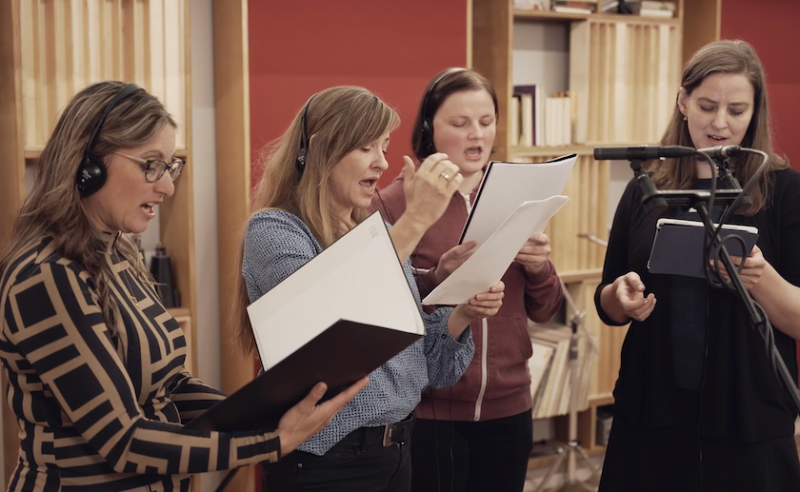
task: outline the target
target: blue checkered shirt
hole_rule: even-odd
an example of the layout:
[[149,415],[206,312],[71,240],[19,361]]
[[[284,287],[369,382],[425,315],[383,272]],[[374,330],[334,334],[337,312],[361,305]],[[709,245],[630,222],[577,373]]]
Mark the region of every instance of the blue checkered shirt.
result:
[[[419,293],[410,266],[407,260],[403,266],[408,282],[419,305],[426,329],[426,335],[370,374],[370,382],[333,420],[331,424],[297,449],[321,456],[348,434],[359,427],[385,425],[400,421],[411,413],[420,401],[422,391],[429,386],[439,388],[454,385],[465,371],[474,354],[474,345],[469,327],[457,340],[449,336],[447,324],[452,308],[440,308],[428,315],[421,308]],[[270,210],[256,214],[250,221],[245,239],[243,269],[250,302],[255,301],[320,253],[322,249],[310,230],[298,217],[283,211]]]

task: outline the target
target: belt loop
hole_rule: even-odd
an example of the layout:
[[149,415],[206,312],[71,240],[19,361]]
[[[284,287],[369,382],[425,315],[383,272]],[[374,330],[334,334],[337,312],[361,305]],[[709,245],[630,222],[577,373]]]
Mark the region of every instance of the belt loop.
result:
[[369,433],[367,428],[363,427],[361,429],[360,427],[361,435],[361,442],[360,449],[361,453],[367,453],[368,441]]

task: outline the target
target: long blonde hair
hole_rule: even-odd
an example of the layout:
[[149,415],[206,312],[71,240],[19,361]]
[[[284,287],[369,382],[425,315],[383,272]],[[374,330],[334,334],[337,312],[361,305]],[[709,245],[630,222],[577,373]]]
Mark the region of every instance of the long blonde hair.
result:
[[[114,332],[119,313],[116,305],[108,294],[108,285],[113,274],[102,254],[103,247],[88,219],[76,185],[76,175],[93,128],[106,106],[126,83],[116,81],[106,81],[89,86],[74,96],[63,111],[35,166],[35,176],[32,190],[25,200],[13,225],[11,236],[0,253],[0,278],[5,278],[9,267],[16,256],[33,247],[45,237],[50,236],[56,251],[83,267],[91,275],[107,327]],[[157,98],[140,89],[119,102],[107,116],[92,148],[92,155],[104,159],[116,150],[141,146],[153,138],[164,125],[177,125]],[[132,242],[123,237],[117,243],[117,249],[142,279],[150,279],[149,274],[138,258],[138,250]]]
[[[740,145],[764,151],[770,158],[769,171],[788,168],[788,162],[775,154],[771,138],[768,99],[764,70],[756,52],[750,44],[739,40],[726,40],[711,43],[702,48],[688,61],[683,73],[681,86],[688,97],[707,77],[717,74],[743,75],[749,80],[754,90],[754,111],[748,128]],[[692,187],[697,178],[696,159],[691,157],[671,159],[651,168],[653,172],[652,178],[657,187],[668,189],[687,189]],[[672,118],[661,140],[662,145],[694,146],[684,116],[676,105]],[[761,157],[753,154],[741,154],[731,160],[732,172],[743,186],[752,178],[761,163]],[[749,193],[753,205],[742,213],[753,215],[767,204],[769,196],[769,173],[764,173]]]
[[[329,179],[335,165],[349,153],[397,128],[401,122],[397,113],[374,94],[362,87],[342,86],[326,89],[314,95],[307,104],[305,121],[307,134],[310,141],[303,173],[298,170],[296,163],[301,144],[303,108],[299,111],[284,134],[262,151],[258,162],[265,167],[252,203],[252,216],[266,209],[280,209],[298,216],[309,228],[323,249],[329,246],[348,228],[331,209]],[[237,293],[232,312],[240,347],[247,355],[253,351],[255,343],[246,309],[249,304],[246,281],[242,275],[244,240],[244,232],[239,253],[237,276]],[[358,224],[366,216],[366,210],[355,208],[352,219]]]

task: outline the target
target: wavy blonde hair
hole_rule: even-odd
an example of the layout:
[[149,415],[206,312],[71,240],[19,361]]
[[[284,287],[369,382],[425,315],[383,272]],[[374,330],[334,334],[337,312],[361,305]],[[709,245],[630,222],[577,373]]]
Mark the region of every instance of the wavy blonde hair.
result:
[[[708,77],[715,74],[743,75],[749,80],[754,90],[754,111],[748,128],[740,145],[764,151],[770,157],[769,171],[788,168],[788,162],[775,154],[770,129],[768,98],[763,67],[753,47],[744,41],[736,40],[725,40],[711,43],[700,49],[687,63],[682,76],[681,86],[688,97]],[[651,166],[653,180],[657,187],[667,189],[687,189],[692,187],[697,178],[696,158],[691,157],[667,160],[657,166]],[[676,145],[694,147],[684,116],[676,105],[672,118],[661,140],[661,145]],[[752,178],[761,163],[762,157],[751,154],[740,154],[737,158],[730,159],[732,172],[743,186]],[[761,175],[757,186],[753,187],[749,193],[753,205],[740,213],[753,215],[767,204],[769,196],[769,184],[770,172]]]
[[[26,198],[14,223],[10,237],[0,253],[0,278],[5,278],[10,265],[19,254],[33,247],[48,235],[53,238],[52,244],[59,253],[80,265],[91,275],[107,327],[114,332],[120,311],[107,291],[113,273],[102,255],[103,245],[89,221],[76,185],[76,176],[92,131],[103,110],[126,83],[117,81],[105,81],[87,87],[73,97],[63,111],[36,164],[33,189]],[[142,90],[138,90],[118,103],[107,116],[92,148],[92,156],[104,159],[116,150],[144,145],[166,125],[177,126],[162,104],[153,96]],[[117,243],[118,252],[132,265],[134,272],[144,280],[149,282],[150,276],[140,259],[135,244],[123,236]]]
[[[373,93],[362,87],[342,86],[326,89],[314,95],[308,104],[306,118],[307,134],[310,141],[302,175],[295,164],[301,145],[302,121],[302,108],[296,115],[284,134],[262,151],[259,161],[265,170],[258,184],[252,205],[252,216],[266,209],[279,209],[293,214],[303,220],[323,248],[330,246],[348,228],[331,208],[329,179],[334,168],[347,154],[399,127],[400,119],[396,112]],[[246,282],[242,274],[245,228],[239,253],[237,291],[232,312],[239,345],[246,355],[251,353],[256,346],[246,308],[249,304]],[[357,223],[366,218],[367,210],[355,208],[352,219]]]

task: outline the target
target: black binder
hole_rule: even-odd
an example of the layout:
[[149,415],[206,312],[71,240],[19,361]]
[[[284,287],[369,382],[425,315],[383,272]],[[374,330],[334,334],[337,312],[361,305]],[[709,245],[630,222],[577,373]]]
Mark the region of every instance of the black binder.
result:
[[193,429],[227,431],[273,430],[284,413],[303,399],[319,381],[328,384],[328,389],[322,401],[330,399],[374,370],[419,339],[420,335],[342,320],[333,325],[297,351],[188,424],[187,428]]
[[[679,275],[700,278],[705,278],[704,267],[703,243],[706,232],[703,224],[699,222],[673,219],[659,219],[648,265],[649,273]],[[723,239],[733,234],[740,236],[744,240],[746,247],[744,251],[738,240],[732,239],[725,241],[726,248],[731,256],[748,257],[758,238],[758,232],[755,227],[732,225],[725,224],[720,234]]]
[[186,425],[188,429],[231,431],[274,430],[284,413],[303,399],[319,381],[329,386],[323,400],[330,399],[376,369],[425,335],[421,313],[380,213],[375,212],[332,245],[292,274],[248,308],[259,352],[265,371],[249,383]]

